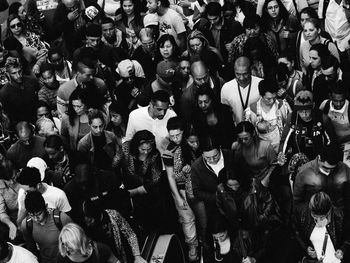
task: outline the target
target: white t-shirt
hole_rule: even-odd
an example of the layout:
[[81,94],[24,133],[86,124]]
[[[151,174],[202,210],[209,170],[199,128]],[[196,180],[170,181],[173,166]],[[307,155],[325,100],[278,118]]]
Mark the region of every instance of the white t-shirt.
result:
[[[230,106],[233,113],[233,119],[235,122],[237,124],[243,120],[243,114],[244,110],[241,102],[239,93],[238,88],[242,89],[241,90],[242,98],[245,104],[249,88],[249,85],[243,89],[239,87],[236,79],[233,79],[223,85],[221,92],[221,103]],[[252,75],[251,84],[251,89],[247,105],[247,107],[252,104],[259,100],[260,96],[258,88],[259,82],[263,79],[253,76]]]
[[[319,260],[322,254],[324,239],[326,231],[326,227],[317,227],[315,226],[311,234],[310,239],[316,252],[318,260]],[[331,239],[328,235],[327,246],[325,252],[325,256],[323,260],[323,263],[340,263],[340,260],[335,257],[335,249]]]
[[165,34],[169,34],[173,36],[178,44],[179,44],[179,42],[178,35],[182,33],[186,32],[186,30],[185,26],[181,17],[177,12],[172,9],[168,8],[165,14],[161,16],[159,16],[159,26],[160,36]]
[[22,247],[10,244],[8,244],[12,246],[13,250],[11,259],[7,262],[10,263],[38,263],[36,256],[34,256],[31,252],[26,249]]

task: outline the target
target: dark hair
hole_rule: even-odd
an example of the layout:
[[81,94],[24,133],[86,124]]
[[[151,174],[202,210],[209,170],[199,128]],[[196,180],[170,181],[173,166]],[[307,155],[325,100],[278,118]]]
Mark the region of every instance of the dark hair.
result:
[[321,63],[322,63],[322,59],[326,56],[330,55],[330,51],[328,50],[327,46],[323,45],[325,44],[317,43],[319,44],[315,44],[311,46],[310,51],[311,52],[312,50],[317,51],[318,55],[321,59]]
[[306,7],[302,9],[299,14],[299,19],[301,18],[301,14],[306,14],[311,18],[316,18],[317,20],[318,16],[318,15],[314,8],[310,7]]
[[[213,216],[212,220],[211,220],[209,225],[210,231],[212,234],[216,234],[221,233],[225,231],[227,231],[228,227],[228,223],[225,217],[222,215],[218,213],[214,216]],[[227,238],[229,238],[228,236]]]
[[319,156],[321,161],[324,162],[326,162],[331,165],[334,165],[338,164],[341,160],[341,153],[339,149],[336,145],[332,144],[323,147]]
[[288,50],[285,50],[281,52],[279,56],[279,58],[285,58],[289,61],[291,62],[296,60],[295,59],[295,58],[293,53]]
[[52,55],[57,54],[58,54],[62,57],[64,57],[63,53],[61,52],[59,48],[55,47],[50,47],[48,51],[48,58],[50,59]]
[[210,2],[206,5],[205,9],[206,15],[213,16],[221,16],[222,9],[220,3],[216,2]]
[[36,187],[41,181],[41,176],[40,172],[37,168],[33,167],[24,167],[16,179],[17,182],[23,185],[27,185],[30,187]]
[[210,136],[206,136],[201,138],[200,139],[200,147],[202,151],[203,152],[207,152],[215,149],[219,150],[220,148],[220,143],[218,139],[214,137]]
[[282,0],[266,0],[263,6],[262,15],[262,20],[263,26],[265,30],[268,30],[270,26],[270,22],[271,18],[267,10],[267,8],[268,4],[272,1],[276,1],[279,7],[279,18],[282,20],[287,21],[289,14],[287,10],[281,1]]
[[255,14],[251,14],[251,15],[245,17],[244,21],[243,22],[243,27],[246,29],[250,29],[254,28],[258,26],[261,27],[261,17],[259,15]]
[[332,203],[331,199],[328,194],[327,194],[324,192],[318,192],[311,196],[309,204],[309,208],[311,213],[315,215],[322,216],[327,215],[332,208]]
[[8,243],[7,243],[5,239],[0,239],[0,260],[2,260],[8,257],[10,252]]
[[214,111],[215,113],[218,108],[220,104],[220,103],[216,97],[214,93],[213,89],[208,86],[203,86],[198,89],[196,95],[196,108],[198,104],[198,100],[199,96],[207,95],[211,100],[211,107]]
[[[129,0],[130,1],[131,1],[134,6],[134,23],[135,21],[137,25],[143,25],[143,20],[141,14],[141,9],[142,9],[141,5],[141,1],[137,0]],[[127,15],[124,10],[123,7],[123,2],[128,0],[120,0],[120,12],[122,19],[122,20],[124,23],[124,25],[127,25],[128,21]]]
[[51,148],[52,148],[56,150],[60,150],[59,149],[64,146],[62,138],[58,135],[54,134],[46,137],[46,139],[44,143],[44,147]]
[[11,21],[15,20],[13,19],[18,19],[22,25],[22,32],[25,33],[25,29],[24,26],[25,26],[22,20],[18,14],[19,13],[12,13],[14,14],[9,14],[7,21],[7,27],[8,25],[7,33],[7,37],[13,36],[13,34],[11,30],[10,25]]
[[54,69],[53,65],[52,65],[48,63],[43,63],[40,67],[40,74],[42,75],[44,72],[49,71],[53,74],[55,73],[55,69]]
[[310,18],[304,23],[307,24],[305,23],[310,23],[314,25],[314,26],[317,30],[321,29],[321,24],[319,20],[320,19],[314,18]]
[[328,69],[332,67],[333,67],[335,71],[337,71],[339,67],[339,63],[337,59],[332,55],[328,55],[328,56],[323,57],[321,61],[321,68],[324,69]]
[[92,122],[92,120],[97,119],[101,119],[101,122],[102,120],[103,124],[105,124],[105,120],[103,115],[101,111],[97,109],[92,109],[88,112],[88,116],[89,124],[93,123]]
[[162,7],[169,8],[170,6],[170,1],[168,0],[157,0],[160,1]]
[[8,13],[9,15],[14,14],[18,14],[19,10],[19,8],[23,5],[19,2],[15,2],[11,4],[10,5],[8,11]]
[[251,122],[247,121],[243,121],[239,123],[236,127],[236,133],[234,134],[240,134],[238,133],[246,132],[250,134],[250,135],[254,137],[255,133],[255,127]]
[[46,206],[45,201],[41,193],[37,191],[31,191],[33,192],[28,192],[25,198],[25,207],[28,212],[33,213],[41,212],[46,210]]
[[127,123],[128,119],[128,114],[127,110],[122,104],[119,100],[112,102],[109,107],[109,112],[114,112],[120,114],[122,118],[123,122]]
[[82,203],[83,212],[85,216],[94,218],[96,222],[99,222],[101,219],[101,215],[103,212],[103,206],[99,200],[93,201],[89,200],[91,199],[87,199]]
[[[244,44],[243,49],[243,56],[249,57],[250,61],[253,61],[252,57],[250,52],[253,50],[257,50],[259,55],[259,59],[264,65],[265,63],[265,58],[264,54],[266,54],[267,47],[266,47],[264,42],[262,41],[260,37],[256,36],[258,37],[252,37],[248,38]],[[271,57],[267,58],[270,59],[270,58]]]
[[106,24],[110,23],[114,25],[114,20],[112,18],[105,16],[103,18],[102,16],[101,22],[101,26],[102,24]]
[[165,35],[160,36],[158,40],[157,39],[157,44],[158,48],[164,47],[165,42],[168,41],[172,44],[173,48],[173,53],[172,57],[176,59],[177,60],[179,58],[180,54],[180,52],[178,44],[177,44],[175,39],[172,35],[168,34],[163,34]]
[[156,103],[156,101],[160,101],[164,103],[168,103],[170,102],[169,97],[169,93],[167,91],[163,90],[159,90],[155,92],[151,95],[151,101],[152,103]]
[[280,81],[285,81],[289,79],[289,71],[287,65],[283,63],[279,63],[277,67],[277,81],[282,82]]
[[330,95],[331,94],[335,93],[333,94],[345,95],[347,98],[347,90],[344,86],[344,84],[342,80],[338,80],[334,85],[333,84],[330,91]]
[[130,154],[136,157],[139,155],[139,151],[138,148],[141,144],[146,143],[150,143],[153,145],[153,149],[152,152],[156,151],[155,142],[155,137],[150,131],[146,130],[142,130],[137,132],[136,132],[130,142]]
[[275,80],[271,79],[263,79],[259,82],[258,87],[260,96],[264,96],[267,92],[273,93],[277,93],[279,88],[278,84]]
[[167,123],[167,129],[168,131],[172,130],[176,130],[178,129],[184,131],[184,123],[182,119],[180,117],[176,116],[171,118],[170,118]]
[[74,120],[76,116],[76,113],[73,107],[72,101],[75,100],[81,100],[81,101],[85,106],[87,105],[87,101],[86,94],[83,90],[83,89],[78,86],[71,94],[69,98],[68,111],[69,122],[73,127],[74,123]]
[[95,50],[91,47],[84,47],[82,48],[81,48],[80,52],[76,60],[73,61],[73,68],[80,72],[82,69],[83,68],[95,69],[96,63],[98,60],[97,54]]

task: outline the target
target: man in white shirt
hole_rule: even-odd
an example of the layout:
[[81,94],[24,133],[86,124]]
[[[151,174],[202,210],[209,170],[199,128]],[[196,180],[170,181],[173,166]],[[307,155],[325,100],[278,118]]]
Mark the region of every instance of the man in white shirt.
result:
[[176,113],[168,108],[170,103],[169,98],[169,93],[163,90],[158,90],[152,94],[151,101],[149,106],[136,109],[130,113],[129,118],[128,124],[126,132],[126,136],[125,140],[130,141],[133,137],[136,132],[142,130],[147,130],[153,133],[155,137],[157,149],[163,154],[169,142],[167,136],[168,138],[168,132],[166,127],[168,120],[172,117],[176,116]]
[[0,262],[3,263],[38,263],[37,259],[31,252],[24,248],[19,246],[16,246],[3,240],[0,240]]
[[243,120],[243,114],[245,109],[250,105],[258,101],[260,96],[259,94],[258,85],[262,79],[251,75],[250,65],[251,67],[250,61],[247,57],[241,56],[235,61],[234,68],[236,78],[224,84],[221,91],[221,103],[230,106],[233,114],[233,119],[235,122],[237,124]]

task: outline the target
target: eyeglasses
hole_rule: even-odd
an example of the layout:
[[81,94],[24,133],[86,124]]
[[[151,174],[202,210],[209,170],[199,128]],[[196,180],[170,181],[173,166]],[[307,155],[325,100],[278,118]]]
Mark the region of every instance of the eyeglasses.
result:
[[10,28],[13,29],[17,27],[20,28],[22,27],[22,23],[21,22],[14,24],[10,25]]

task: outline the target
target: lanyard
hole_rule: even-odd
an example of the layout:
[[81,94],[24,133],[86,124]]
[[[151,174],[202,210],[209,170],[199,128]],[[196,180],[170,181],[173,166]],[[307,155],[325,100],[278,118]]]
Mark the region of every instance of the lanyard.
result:
[[247,108],[250,94],[251,88],[251,80],[248,88],[248,91],[245,103],[244,104],[243,99],[240,86],[237,80],[236,79],[237,83],[238,89],[241,102],[243,109],[244,111]]

